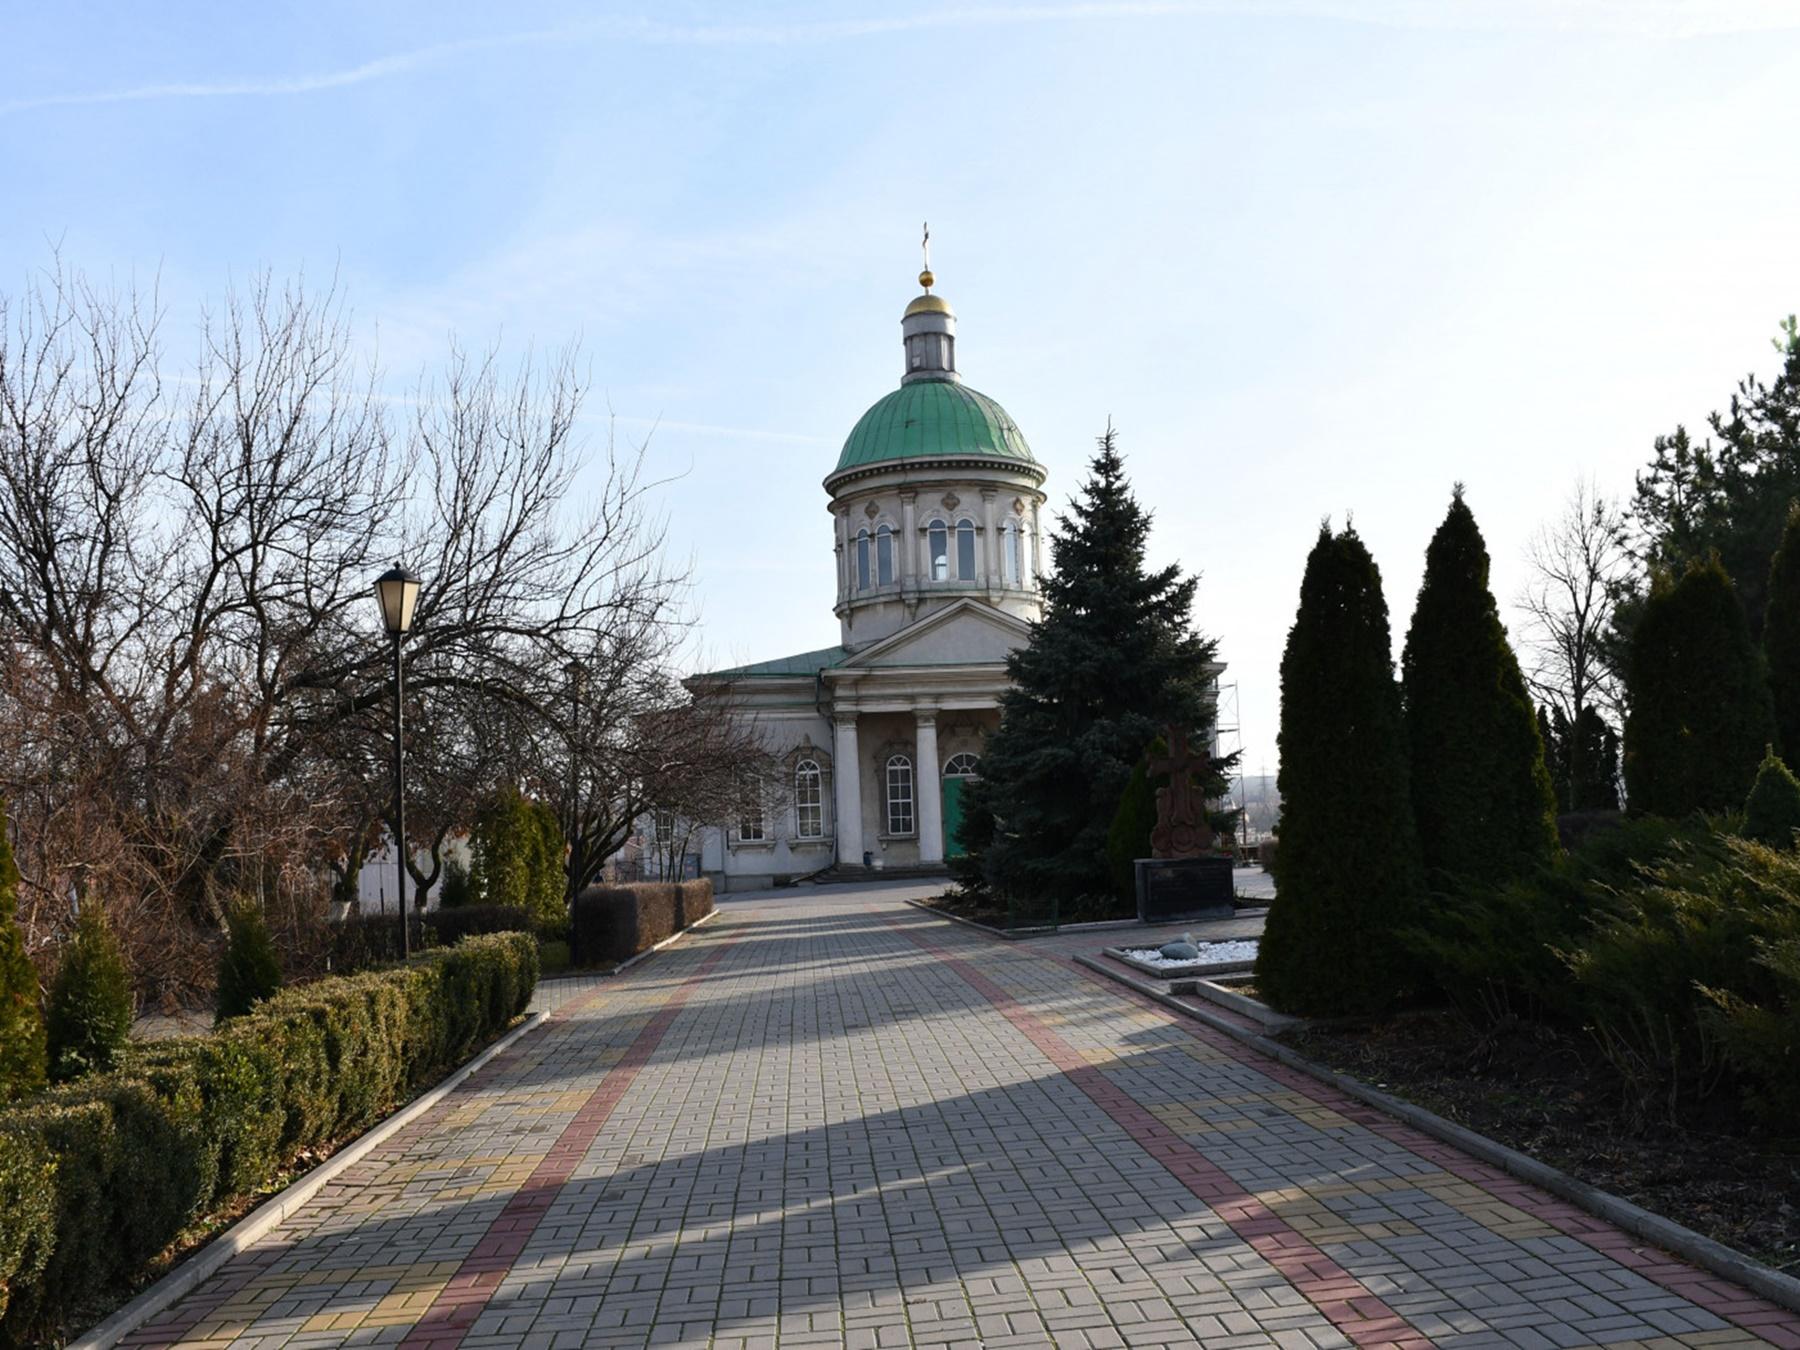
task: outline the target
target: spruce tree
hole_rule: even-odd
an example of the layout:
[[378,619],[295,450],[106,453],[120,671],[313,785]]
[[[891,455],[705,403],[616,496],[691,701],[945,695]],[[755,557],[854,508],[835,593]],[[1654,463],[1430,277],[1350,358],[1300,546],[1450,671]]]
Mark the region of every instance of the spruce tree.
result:
[[1765,755],[1745,805],[1744,836],[1773,847],[1786,849],[1795,847],[1795,831],[1800,828],[1800,782],[1770,747]]
[[9,823],[4,808],[0,803],[0,1103],[41,1090],[45,1082],[47,1062],[45,1034],[39,1004],[39,988],[36,972],[27,954],[17,918],[19,876],[11,851]]
[[220,1022],[245,1013],[280,989],[282,978],[278,956],[260,907],[255,901],[246,899],[233,905],[227,915],[227,944],[220,961],[217,986],[216,1021]]
[[1570,776],[1570,738],[1567,718],[1561,709],[1540,705],[1536,714],[1539,736],[1556,803],[1560,810],[1574,810],[1575,791]]
[[1691,565],[1676,579],[1660,573],[1655,579],[1630,643],[1627,672],[1630,712],[1626,722],[1624,766],[1629,807],[1634,811],[1679,818],[1697,810],[1733,810],[1745,800],[1766,747],[1776,738],[1774,716],[1760,654],[1752,642],[1746,618],[1731,581],[1715,555]]
[[1489,559],[1481,533],[1458,484],[1447,514],[1428,546],[1424,576],[1403,656],[1403,684],[1415,819],[1426,873],[1433,885],[1453,890],[1461,883],[1500,882],[1526,873],[1551,859],[1556,849],[1555,802],[1536,716],[1489,587]]
[[130,982],[118,943],[99,903],[91,899],[81,906],[75,931],[66,942],[51,989],[46,1018],[51,1075],[60,1081],[110,1068],[129,1037],[133,1013]]
[[1763,633],[1763,647],[1777,730],[1778,748],[1791,764],[1800,761],[1800,503],[1790,506],[1785,529],[1770,568]]
[[1571,780],[1571,809],[1579,811],[1617,810],[1619,806],[1619,734],[1593,706],[1583,708],[1567,740]]
[[1191,612],[1197,583],[1175,564],[1151,571],[1144,560],[1151,519],[1130,490],[1114,432],[1109,426],[1090,464],[1090,473],[1051,542],[1055,573],[1044,580],[1044,611],[1026,644],[1007,659],[1011,686],[1002,697],[1000,725],[987,741],[982,764],[985,804],[996,824],[982,860],[983,876],[994,891],[1034,906],[1055,902],[1065,912],[1116,911],[1106,849],[1111,822],[1133,768],[1153,739],[1172,724],[1189,730],[1200,746],[1211,721],[1208,667],[1217,648],[1191,630]]
[[1377,567],[1353,529],[1334,535],[1325,527],[1307,560],[1298,612],[1282,660],[1279,787],[1283,814],[1275,870],[1277,890],[1259,947],[1255,980],[1275,1007],[1305,1015],[1365,1014],[1388,1006],[1409,991],[1413,974],[1397,934],[1419,918],[1424,880],[1414,822],[1400,692],[1393,673],[1388,616]]

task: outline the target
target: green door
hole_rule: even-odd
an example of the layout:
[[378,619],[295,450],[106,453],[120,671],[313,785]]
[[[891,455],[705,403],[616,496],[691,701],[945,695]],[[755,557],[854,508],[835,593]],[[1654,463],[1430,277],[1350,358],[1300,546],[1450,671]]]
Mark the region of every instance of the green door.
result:
[[962,814],[962,796],[965,779],[961,777],[945,777],[942,781],[942,817],[946,858],[962,857],[964,851],[958,837]]

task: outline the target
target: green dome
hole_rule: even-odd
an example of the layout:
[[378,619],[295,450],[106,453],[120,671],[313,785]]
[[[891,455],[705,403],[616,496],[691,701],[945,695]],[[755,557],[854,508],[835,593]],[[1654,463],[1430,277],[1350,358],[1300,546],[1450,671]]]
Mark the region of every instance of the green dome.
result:
[[923,458],[989,457],[1036,465],[1020,429],[1002,407],[992,399],[961,384],[946,380],[927,380],[905,384],[875,403],[859,420],[846,441],[833,475],[886,462]]

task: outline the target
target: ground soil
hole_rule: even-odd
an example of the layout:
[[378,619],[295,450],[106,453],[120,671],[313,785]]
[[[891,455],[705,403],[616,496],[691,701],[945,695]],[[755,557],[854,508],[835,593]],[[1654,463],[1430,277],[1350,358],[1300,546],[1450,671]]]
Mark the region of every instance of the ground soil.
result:
[[1800,1140],[1784,1143],[1758,1134],[1747,1121],[1722,1110],[1682,1112],[1672,1121],[1666,1108],[1646,1114],[1586,1036],[1521,1023],[1484,1033],[1453,1012],[1411,1013],[1378,1023],[1315,1027],[1282,1037],[1302,1053],[1373,1086],[1399,1096],[1789,1273],[1800,1273]]

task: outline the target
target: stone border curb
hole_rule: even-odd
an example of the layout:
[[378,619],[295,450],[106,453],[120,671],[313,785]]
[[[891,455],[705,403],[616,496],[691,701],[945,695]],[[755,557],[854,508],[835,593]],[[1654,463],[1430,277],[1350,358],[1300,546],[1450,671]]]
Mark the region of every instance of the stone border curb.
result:
[[1287,1046],[1164,993],[1093,958],[1077,954],[1073,961],[1228,1035],[1267,1056],[1332,1087],[1478,1159],[1542,1189],[1634,1235],[1792,1311],[1800,1311],[1800,1278],[1786,1275],[1712,1239],[1446,1119],[1311,1060]]
[[91,1329],[68,1342],[64,1350],[106,1350],[189,1293],[305,1203],[328,1182],[386,1141],[390,1136],[433,1107],[480,1068],[547,1020],[550,1014],[542,1011],[528,1015],[524,1021],[435,1085],[225,1229],[222,1233]]
[[1136,919],[1109,920],[1057,925],[1043,925],[1015,930],[1004,930],[942,910],[921,899],[903,898],[905,903],[939,918],[968,927],[1004,941],[1021,941],[1033,938],[1085,932],[1119,930],[1145,927]]
[[1268,1006],[1204,977],[1181,977],[1170,980],[1168,992],[1172,995],[1187,995],[1207,1000],[1255,1021],[1272,1031],[1297,1029],[1308,1025],[1307,1020],[1279,1013]]

